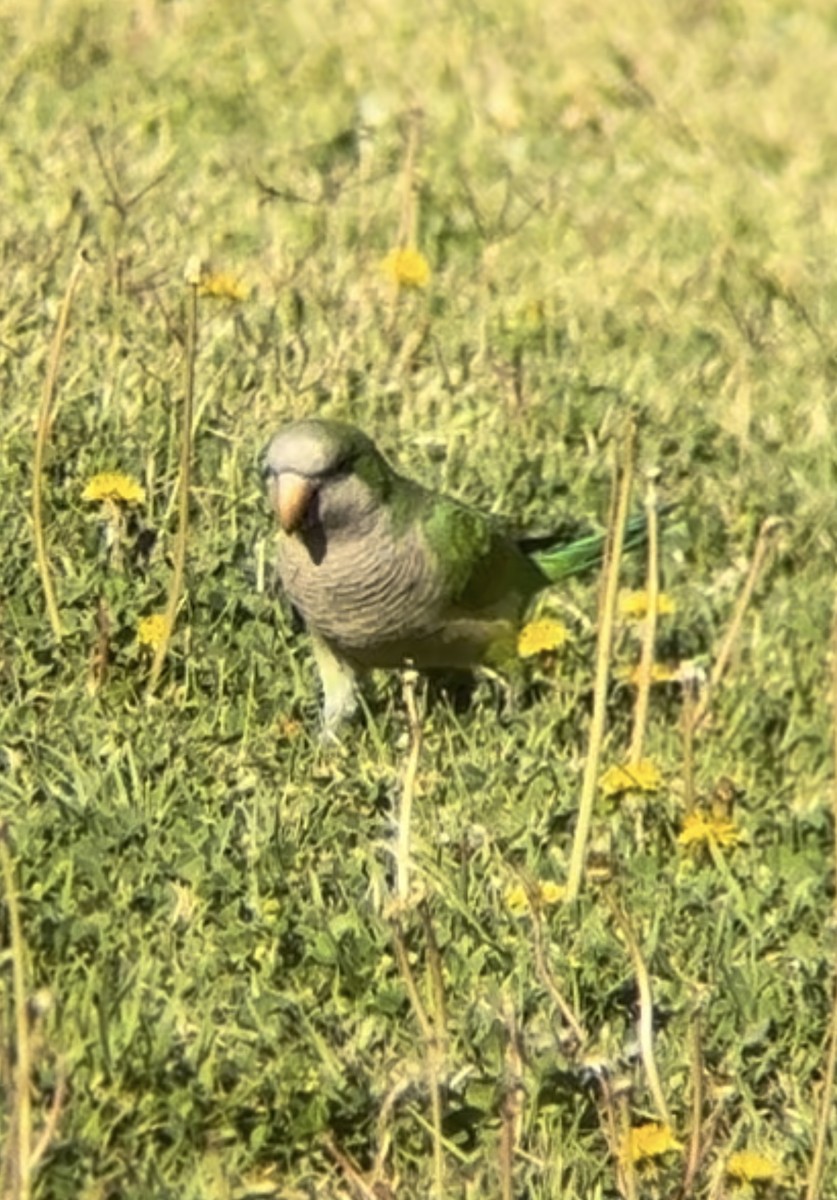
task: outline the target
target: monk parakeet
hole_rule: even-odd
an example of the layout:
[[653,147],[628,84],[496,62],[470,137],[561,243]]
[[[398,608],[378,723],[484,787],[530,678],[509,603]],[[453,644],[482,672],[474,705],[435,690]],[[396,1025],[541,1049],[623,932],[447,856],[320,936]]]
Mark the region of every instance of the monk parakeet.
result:
[[[333,420],[306,419],[290,425],[273,437],[266,452],[265,473],[270,500],[280,524],[278,570],[283,589],[308,626],[323,687],[325,734],[330,735],[356,708],[356,677],[367,668],[397,668],[409,663],[419,669],[499,666],[515,657],[517,635],[533,597],[544,588],[596,564],[602,557],[605,539],[600,533],[574,540],[515,539],[496,518],[400,475],[359,428]],[[644,520],[628,534],[639,535]]]

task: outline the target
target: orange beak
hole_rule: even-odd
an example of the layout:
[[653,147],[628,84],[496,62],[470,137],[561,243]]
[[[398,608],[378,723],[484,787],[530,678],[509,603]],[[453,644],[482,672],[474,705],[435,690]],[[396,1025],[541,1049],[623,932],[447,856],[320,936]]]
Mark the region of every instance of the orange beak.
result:
[[298,530],[303,522],[309,505],[315,493],[316,489],[312,481],[292,472],[284,471],[273,480],[271,489],[273,505],[280,524],[284,532],[290,534]]

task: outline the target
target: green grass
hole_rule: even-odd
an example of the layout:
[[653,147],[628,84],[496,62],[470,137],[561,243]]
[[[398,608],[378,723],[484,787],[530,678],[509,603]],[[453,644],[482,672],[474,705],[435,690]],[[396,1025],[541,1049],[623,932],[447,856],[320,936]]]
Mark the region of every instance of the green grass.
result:
[[[427,907],[402,913],[403,939],[423,1003],[441,1029],[445,1196],[503,1196],[503,1098],[515,1094],[513,1195],[533,1200],[619,1197],[604,1097],[621,1091],[634,1125],[656,1116],[636,1046],[636,972],[604,893],[627,914],[651,976],[657,1063],[676,1134],[687,1144],[692,1123],[693,1015],[700,1011],[704,1146],[692,1196],[746,1196],[722,1172],[732,1150],[760,1148],[785,1170],[758,1194],[800,1196],[808,1177],[822,1087],[834,957],[828,636],[834,589],[837,204],[837,25],[830,4],[770,0],[621,4],[334,4],[56,3],[27,7],[0,0],[3,69],[0,507],[0,808],[13,853],[29,987],[45,1011],[33,1024],[35,1137],[63,1073],[67,1080],[58,1126],[32,1182],[35,1198],[361,1197],[345,1161],[399,1198],[431,1195],[434,1159],[428,1056],[397,956],[391,913],[395,813],[407,751],[407,722],[397,682],[382,676],[369,694],[370,717],[335,755],[317,746],[317,689],[308,645],[268,589],[274,535],[258,475],[261,448],[283,421],[316,412],[358,422],[413,476],[539,530],[569,514],[606,520],[612,473],[611,437],[629,410],[639,414],[639,471],[659,466],[663,496],[679,506],[663,542],[665,585],[679,606],[660,626],[660,658],[712,664],[765,516],[787,520],[695,754],[701,794],[729,775],[742,791],[733,815],[747,841],[718,855],[692,856],[676,843],[684,815],[681,697],[674,684],[654,691],[647,745],[665,780],[657,794],[597,801],[593,837],[615,878],[540,914],[549,978],[539,963],[533,918],[509,910],[510,887],[566,877],[591,713],[596,584],[573,584],[554,601],[574,640],[511,716],[484,681],[468,705],[428,704],[413,817],[414,873]],[[138,619],[165,607],[175,523],[187,262],[198,254],[252,289],[244,303],[201,300],[192,515],[185,598],[155,703],[145,701],[150,655],[136,644]],[[35,564],[31,506],[35,422],[59,305],[79,248],[89,257],[73,306],[44,471],[46,534],[65,637],[52,636]],[[422,112],[415,178],[418,244],[434,272],[428,288],[394,297],[379,267],[401,227],[406,136],[413,108]],[[118,566],[106,557],[99,511],[80,496],[91,475],[109,468],[136,475],[148,493]],[[0,924],[1,1115],[9,1145],[15,1044],[8,907]],[[632,693],[611,689],[606,763],[621,761],[630,738]],[[642,1197],[676,1195],[684,1156],[674,1152],[640,1174]],[[571,1005],[589,1037],[580,1054],[569,1046],[548,979]],[[109,613],[107,678],[90,687],[98,607]],[[636,660],[634,635],[623,630],[617,661]],[[832,1153],[820,1196],[837,1197]]]

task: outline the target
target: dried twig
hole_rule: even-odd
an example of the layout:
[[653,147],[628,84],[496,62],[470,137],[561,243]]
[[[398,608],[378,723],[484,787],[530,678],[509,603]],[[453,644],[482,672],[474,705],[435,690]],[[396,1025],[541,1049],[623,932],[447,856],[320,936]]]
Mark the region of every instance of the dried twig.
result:
[[692,1104],[690,1141],[680,1196],[685,1200],[691,1193],[700,1164],[702,1137],[702,1116],[704,1096],[703,1061],[701,1038],[701,1027],[700,1012],[696,1009],[692,1016],[691,1029],[691,1080]]
[[156,689],[169,646],[183,590],[189,525],[189,507],[191,478],[192,418],[194,403],[195,368],[197,337],[198,290],[200,282],[200,269],[189,266],[187,284],[189,296],[186,353],[186,376],[180,435],[180,465],[178,491],[178,523],[173,552],[173,569],[169,587],[162,635],[155,649],[147,686],[147,697],[151,697]]
[[697,730],[707,715],[713,694],[727,669],[742,626],[744,617],[757,584],[766,564],[774,535],[784,523],[781,518],[769,517],[762,523],[750,568],[728,628],[711,671],[708,684],[693,714],[693,730]]
[[541,918],[536,898],[530,898],[530,905],[532,921],[533,945],[537,972],[550,997],[574,1035],[577,1047],[583,1046],[588,1038],[583,1026],[559,988],[546,956]]
[[653,1044],[653,1001],[649,973],[628,917],[614,897],[606,893],[609,907],[627,943],[637,981],[639,997],[638,1038],[641,1055],[650,1092],[661,1121],[671,1126],[671,1118],[662,1088],[659,1073],[657,1069]]
[[638,684],[634,716],[634,726],[628,759],[629,765],[637,765],[642,759],[648,716],[655,649],[659,587],[659,556],[656,472],[648,474],[645,501],[647,517],[648,544],[647,587],[647,607],[638,677]]
[[505,1029],[505,1077],[503,1095],[500,1108],[501,1127],[500,1132],[500,1168],[501,1200],[514,1200],[513,1171],[522,1120],[524,1091],[522,1082],[523,1066],[518,1028],[513,1007],[508,998],[504,997],[503,1006],[503,1017]]
[[29,1200],[31,1193],[31,1049],[27,1008],[25,965],[25,951],[12,861],[8,841],[8,826],[4,823],[0,828],[0,873],[2,873],[10,933],[15,1034],[14,1098],[7,1158],[3,1165],[3,1174],[10,1176],[11,1186],[10,1195],[16,1200]]
[[609,532],[610,543],[603,574],[604,589],[600,613],[594,691],[594,704],[578,818],[568,871],[567,902],[576,900],[580,891],[592,817],[605,729],[607,693],[620,564],[634,468],[635,438],[636,433],[635,422],[631,418],[625,437],[621,478],[617,485],[616,515]]
[[[821,1193],[831,1112],[833,1105],[835,1077],[837,1073],[837,960],[832,968],[832,1004],[828,1036],[828,1051],[816,1132],[814,1152],[811,1163],[806,1191],[806,1200],[817,1200]],[[835,601],[831,638],[831,687],[834,776],[832,787],[834,878],[837,883],[837,601]],[[835,908],[833,920],[837,924],[837,894],[835,894]]]
[[85,259],[79,255],[72,270],[61,304],[52,345],[37,424],[33,466],[32,505],[33,532],[37,567],[43,588],[47,612],[55,639],[61,639],[63,632],[46,546],[43,510],[43,468],[46,445],[51,426],[52,410],[56,389],[59,362],[66,335],[72,301],[81,272],[85,265]]
[[628,1089],[623,1089],[618,1093],[619,1117],[620,1121],[621,1137],[617,1152],[618,1173],[625,1200],[638,1200],[636,1171],[632,1152],[631,1139],[631,1116]]
[[442,1104],[440,1070],[439,1040],[433,1023],[421,998],[410,962],[400,918],[396,915],[391,921],[396,960],[425,1043],[427,1066],[427,1077],[431,1103],[431,1123],[433,1146],[434,1200],[444,1200],[444,1166],[442,1128]]
[[407,138],[402,177],[402,205],[397,245],[415,248],[418,230],[418,212],[416,178],[416,170],[422,132],[423,112],[416,106],[408,114]]
[[446,1009],[440,956],[428,904],[422,900],[419,907],[426,938],[430,989],[430,1012],[422,1000],[409,959],[401,917],[410,904],[410,844],[412,807],[422,744],[422,722],[416,698],[417,674],[411,667],[403,672],[403,694],[408,717],[410,739],[399,806],[396,858],[396,886],[391,923],[396,960],[425,1044],[428,1088],[430,1093],[433,1154],[433,1200],[444,1200],[444,1163],[442,1129],[442,1098],[441,1081],[445,1052],[446,1030]]

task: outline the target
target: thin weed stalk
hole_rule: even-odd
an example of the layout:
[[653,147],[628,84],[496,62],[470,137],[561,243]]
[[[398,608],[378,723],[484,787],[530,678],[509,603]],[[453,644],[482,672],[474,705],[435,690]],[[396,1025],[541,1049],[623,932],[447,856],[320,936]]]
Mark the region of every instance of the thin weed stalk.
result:
[[422,722],[416,697],[417,673],[409,667],[403,674],[403,695],[409,723],[410,739],[399,806],[396,858],[396,889],[393,906],[392,929],[396,960],[425,1044],[427,1064],[427,1077],[431,1103],[431,1128],[433,1148],[433,1200],[442,1200],[444,1193],[444,1170],[441,1079],[446,1035],[446,1008],[440,955],[428,905],[424,900],[418,905],[426,938],[430,1013],[422,999],[410,964],[401,918],[410,903],[410,855],[412,808],[422,745]]
[[505,1032],[505,1080],[500,1112],[501,1119],[499,1164],[501,1200],[513,1200],[514,1194],[513,1178],[515,1158],[519,1141],[525,1091],[522,1083],[523,1071],[523,1062],[520,1049],[518,1028],[513,1007],[508,998],[504,996],[503,1007],[503,1020]]
[[424,898],[418,905],[425,938],[429,985],[429,1002],[432,1010],[434,1027],[440,1055],[444,1060],[447,1050],[447,1007],[442,968],[442,960],[428,901]]
[[32,1125],[31,1102],[31,1050],[27,1008],[25,952],[13,866],[8,842],[8,826],[4,824],[0,829],[0,870],[2,874],[9,924],[15,1032],[15,1059],[9,1141],[3,1164],[4,1183],[10,1182],[10,1200],[29,1200],[31,1193],[31,1176],[32,1158],[31,1147]]
[[398,246],[415,247],[417,243],[418,225],[418,212],[416,178],[416,171],[421,139],[423,115],[421,108],[415,107],[408,113],[407,141],[402,176],[402,190],[400,224],[397,242]]
[[762,524],[749,570],[728,628],[711,671],[709,681],[693,713],[693,729],[697,730],[707,716],[714,692],[726,672],[741,631],[745,614],[766,564],[774,536],[784,523],[779,517],[768,517]]
[[631,1144],[631,1120],[629,1094],[627,1088],[622,1088],[617,1098],[621,1137],[617,1140],[616,1151],[617,1170],[620,1188],[626,1200],[638,1200],[637,1179]]
[[704,1098],[704,1072],[701,1036],[702,1032],[700,1012],[696,1009],[692,1016],[690,1032],[691,1050],[690,1062],[691,1090],[691,1127],[689,1144],[682,1186],[680,1193],[681,1200],[686,1200],[693,1193],[693,1186],[700,1166],[702,1133],[702,1118]]
[[633,731],[628,760],[630,765],[637,765],[642,759],[648,719],[658,613],[659,581],[659,546],[656,474],[649,474],[646,487],[645,504],[647,516],[648,545],[647,586],[647,613],[645,621],[639,667]]
[[653,1042],[653,999],[649,972],[630,921],[614,896],[606,894],[608,905],[627,943],[637,981],[639,997],[638,1038],[641,1056],[649,1088],[660,1120],[667,1125],[671,1125],[671,1118],[662,1087],[655,1056]]
[[578,817],[568,870],[567,902],[577,900],[580,891],[591,825],[605,729],[607,694],[621,556],[634,471],[636,431],[635,421],[630,419],[624,441],[621,478],[617,480],[615,517],[610,530],[610,542],[604,570],[604,587],[597,644],[594,703]]
[[565,1022],[572,1031],[577,1047],[583,1046],[587,1040],[587,1034],[581,1022],[559,988],[547,959],[542,922],[537,898],[530,897],[530,904],[532,920],[533,948],[536,968],[539,976],[546,990]]
[[695,774],[695,716],[697,704],[697,684],[694,678],[688,677],[683,679],[683,704],[681,724],[683,743],[683,780],[684,810],[687,815],[694,811],[696,797]]
[[375,1187],[369,1185],[364,1178],[355,1162],[338,1146],[332,1137],[328,1136],[323,1140],[323,1145],[326,1152],[343,1174],[348,1184],[362,1200],[377,1200],[379,1193]]
[[51,428],[59,365],[67,331],[72,302],[81,273],[86,263],[80,255],[74,264],[62,299],[49,359],[37,422],[33,464],[32,503],[32,516],[36,561],[43,591],[48,617],[55,639],[60,640],[64,635],[49,561],[44,524],[43,497],[43,479],[45,451]]
[[188,302],[185,388],[181,419],[180,444],[180,465],[178,487],[178,522],[173,551],[173,568],[169,586],[162,635],[155,649],[147,686],[147,695],[150,699],[156,690],[168,650],[183,591],[189,528],[189,511],[192,455],[191,449],[198,319],[198,291],[200,283],[200,271],[189,268],[187,275]]
[[422,1000],[410,963],[402,924],[398,916],[392,918],[392,931],[396,960],[414,1013],[424,1040],[427,1058],[427,1077],[431,1103],[431,1126],[433,1150],[433,1200],[444,1200],[444,1164],[442,1126],[442,1106],[439,1045],[439,1040],[434,1024]]
[[[832,967],[832,1003],[828,1035],[828,1051],[816,1130],[814,1150],[806,1188],[806,1200],[817,1200],[821,1193],[821,1186],[824,1173],[830,1118],[833,1102],[835,1078],[837,1071],[837,959]],[[834,863],[834,879],[837,884],[837,603],[836,599],[833,614],[830,651],[831,667],[832,735],[833,740],[834,776],[832,784],[832,831]],[[834,920],[837,924],[837,892],[835,892],[834,909]]]

